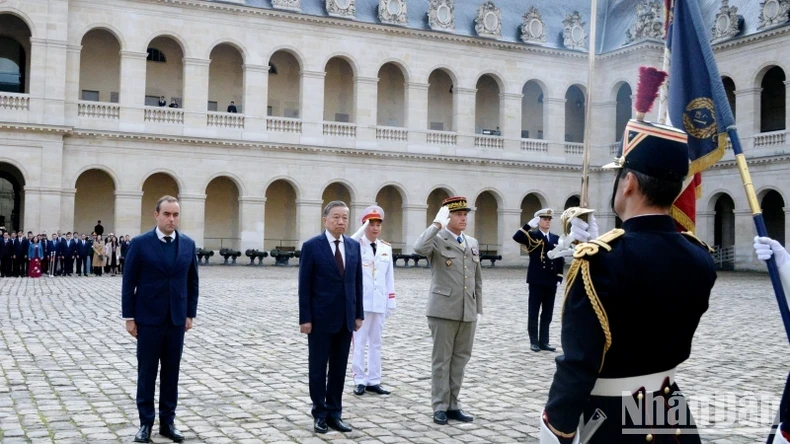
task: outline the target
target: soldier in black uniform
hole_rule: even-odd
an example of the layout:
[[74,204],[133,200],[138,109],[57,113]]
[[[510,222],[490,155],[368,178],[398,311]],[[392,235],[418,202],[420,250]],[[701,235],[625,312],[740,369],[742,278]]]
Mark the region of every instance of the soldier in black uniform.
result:
[[[553,260],[549,258],[548,253],[556,247],[559,241],[559,236],[549,231],[553,214],[552,209],[546,208],[536,212],[534,219],[516,232],[513,237],[529,255],[528,271],[526,280],[529,292],[528,303],[528,329],[531,350],[535,352],[542,350],[556,351],[549,343],[549,328],[552,317],[557,286],[563,279],[565,259],[561,257]],[[540,311],[540,328],[538,332],[538,319]]]
[[686,134],[675,129],[632,119],[626,127],[621,157],[605,167],[617,168],[612,203],[614,211],[623,221],[622,227],[574,248],[573,261],[567,277],[567,288],[562,317],[562,345],[564,354],[556,359],[557,368],[541,422],[541,443],[570,443],[579,441],[594,444],[630,443],[701,443],[696,428],[674,378],[675,368],[689,357],[693,335],[708,304],[716,273],[708,247],[691,234],[677,232],[669,211],[688,173],[689,158]]

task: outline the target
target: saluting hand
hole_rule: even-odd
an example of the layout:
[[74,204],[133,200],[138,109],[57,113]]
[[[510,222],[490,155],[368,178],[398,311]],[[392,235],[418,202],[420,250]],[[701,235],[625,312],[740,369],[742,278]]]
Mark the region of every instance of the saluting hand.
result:
[[350,237],[353,239],[359,241],[367,228],[369,225],[369,220],[366,220],[362,226]]
[[449,224],[450,218],[450,214],[448,206],[442,206],[437,213],[433,223],[438,224],[440,229],[445,227]]

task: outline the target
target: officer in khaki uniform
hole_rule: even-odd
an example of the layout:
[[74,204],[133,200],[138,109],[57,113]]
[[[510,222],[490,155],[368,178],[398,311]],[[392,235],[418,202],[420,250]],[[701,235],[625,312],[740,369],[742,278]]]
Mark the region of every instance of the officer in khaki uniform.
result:
[[476,326],[482,315],[482,283],[478,241],[464,234],[468,212],[472,211],[465,197],[457,196],[445,199],[432,225],[427,228],[414,245],[415,252],[428,258],[432,272],[431,285],[426,313],[433,341],[432,358],[432,393],[433,421],[438,424],[448,424],[448,418],[464,422],[473,422],[473,417],[465,414],[461,408],[458,398],[464,374],[464,369],[471,356]]

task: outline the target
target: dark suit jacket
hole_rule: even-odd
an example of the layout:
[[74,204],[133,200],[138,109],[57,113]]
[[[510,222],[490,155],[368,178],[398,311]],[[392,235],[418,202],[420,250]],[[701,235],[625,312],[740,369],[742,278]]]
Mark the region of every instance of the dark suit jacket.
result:
[[0,251],[0,254],[3,259],[10,259],[11,257],[14,253],[14,245],[10,238],[6,244],[4,239],[0,241],[0,245],[1,243],[2,247]]
[[86,257],[93,254],[92,245],[87,240],[85,241],[80,240],[78,246],[79,246],[78,251],[78,255],[81,257]]
[[531,284],[542,285],[556,285],[562,281],[564,270],[564,258],[560,258],[552,260],[548,258],[547,253],[555,248],[559,241],[559,236],[553,233],[549,233],[549,241],[547,242],[545,237],[539,229],[528,231],[530,226],[526,225],[513,235],[513,239],[524,246],[530,257],[526,281]]
[[179,231],[176,236],[177,256],[172,268],[167,266],[162,242],[158,238],[154,229],[134,238],[125,260],[122,287],[122,317],[133,318],[138,324],[149,325],[161,325],[167,322],[168,311],[174,326],[185,325],[186,318],[196,318],[199,288],[196,249],[194,241]]
[[302,244],[299,267],[299,324],[312,323],[312,332],[327,333],[337,333],[344,326],[353,333],[355,326],[355,319],[364,319],[363,302],[363,279],[360,246],[358,242],[344,235],[345,257],[345,277],[341,277],[331,246],[324,232]]
[[60,242],[58,253],[59,256],[63,256],[64,258],[69,257],[74,257],[77,253],[77,247],[76,242],[73,238],[68,242],[64,237]]

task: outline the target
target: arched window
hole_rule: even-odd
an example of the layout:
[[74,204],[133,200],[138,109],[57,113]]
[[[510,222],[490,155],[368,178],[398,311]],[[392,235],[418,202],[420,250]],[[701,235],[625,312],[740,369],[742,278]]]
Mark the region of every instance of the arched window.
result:
[[164,53],[159,50],[155,48],[148,48],[147,53],[147,61],[166,63],[166,58]]

